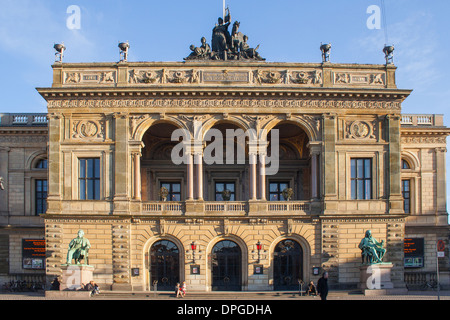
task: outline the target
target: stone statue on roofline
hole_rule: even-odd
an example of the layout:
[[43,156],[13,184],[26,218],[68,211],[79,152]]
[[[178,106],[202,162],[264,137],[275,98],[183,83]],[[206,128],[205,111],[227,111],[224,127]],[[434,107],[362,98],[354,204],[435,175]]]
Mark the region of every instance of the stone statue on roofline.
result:
[[205,36],[201,38],[201,43],[202,43],[200,47],[196,47],[193,45],[189,46],[192,52],[185,60],[197,60],[210,59],[211,55],[211,49],[210,47],[206,42]]
[[226,61],[230,60],[245,61],[265,61],[265,59],[261,57],[257,51],[259,47],[259,44],[256,48],[252,48],[247,44],[248,37],[239,32],[240,22],[234,22],[231,35],[228,29],[231,23],[231,16],[230,11],[227,7],[225,18],[218,18],[218,22],[213,29],[211,47],[206,42],[206,40],[203,36],[201,40],[202,44],[199,48],[194,45],[190,45],[191,54],[183,60],[187,61],[206,61],[211,60]]

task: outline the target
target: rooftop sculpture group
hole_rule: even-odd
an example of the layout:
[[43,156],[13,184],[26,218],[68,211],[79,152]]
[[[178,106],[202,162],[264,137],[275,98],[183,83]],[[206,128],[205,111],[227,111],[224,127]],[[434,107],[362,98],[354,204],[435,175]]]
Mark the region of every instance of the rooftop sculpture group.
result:
[[229,9],[227,9],[225,19],[219,17],[218,22],[213,29],[212,34],[212,47],[207,44],[205,37],[201,38],[201,47],[190,46],[192,53],[183,60],[221,60],[225,61],[230,60],[247,60],[264,61],[265,59],[261,57],[257,51],[259,47],[259,45],[255,48],[251,48],[247,42],[249,37],[239,32],[240,22],[234,22],[231,35],[228,29],[231,23],[231,17]]

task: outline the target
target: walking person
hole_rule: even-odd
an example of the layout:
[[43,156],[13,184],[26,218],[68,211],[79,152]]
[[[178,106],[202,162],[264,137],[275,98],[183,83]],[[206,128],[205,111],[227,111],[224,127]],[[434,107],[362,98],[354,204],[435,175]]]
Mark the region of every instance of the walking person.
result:
[[182,282],[181,291],[181,297],[184,298],[186,294],[186,282],[184,281]]
[[328,272],[325,271],[322,276],[319,280],[317,286],[317,291],[321,298],[321,300],[327,300],[328,291],[329,291],[327,280],[328,280]]
[[175,293],[177,298],[181,296],[182,292],[181,294],[181,290],[180,283],[178,282],[175,287]]

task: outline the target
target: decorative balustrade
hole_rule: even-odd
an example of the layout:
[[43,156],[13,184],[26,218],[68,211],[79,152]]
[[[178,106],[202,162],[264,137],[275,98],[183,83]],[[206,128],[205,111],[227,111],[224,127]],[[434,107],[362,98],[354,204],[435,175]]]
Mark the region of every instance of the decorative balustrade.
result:
[[47,114],[43,113],[35,114],[20,114],[6,113],[4,114],[0,114],[0,126],[48,126],[48,121]]
[[401,117],[401,125],[416,126],[443,126],[443,117],[442,115],[432,114],[403,114]]
[[245,213],[247,210],[247,203],[245,202],[236,202],[232,201],[234,202],[209,202],[205,203],[204,207],[204,211],[208,213],[240,213],[238,212]]
[[[311,206],[309,201],[282,201],[278,202],[262,202],[260,209],[266,212],[261,212],[262,214],[266,213],[277,214],[293,214],[297,215],[299,214],[304,215],[309,214],[311,210]],[[203,213],[208,214],[239,215],[244,215],[248,213],[249,209],[248,201],[225,201],[219,202],[217,201],[203,202]],[[142,214],[163,214],[165,213],[178,214],[186,213],[184,202],[142,202]]]
[[181,202],[146,202],[142,204],[142,213],[182,213],[184,209],[184,204]]
[[270,212],[279,213],[283,212],[288,213],[288,212],[297,213],[302,213],[306,214],[310,212],[311,208],[310,202],[304,201],[286,201],[284,202],[267,202],[266,207],[267,205],[267,211]]

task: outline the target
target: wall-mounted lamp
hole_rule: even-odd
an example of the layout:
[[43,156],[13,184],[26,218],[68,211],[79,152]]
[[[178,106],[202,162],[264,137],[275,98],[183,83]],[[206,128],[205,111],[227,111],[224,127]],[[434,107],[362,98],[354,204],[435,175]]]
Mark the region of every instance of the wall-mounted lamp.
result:
[[260,261],[260,253],[262,249],[262,245],[259,240],[256,245],[256,246],[258,253],[258,260],[257,262],[259,265]]
[[193,264],[195,264],[195,252],[197,248],[197,245],[194,240],[191,244],[191,247],[193,259]]

